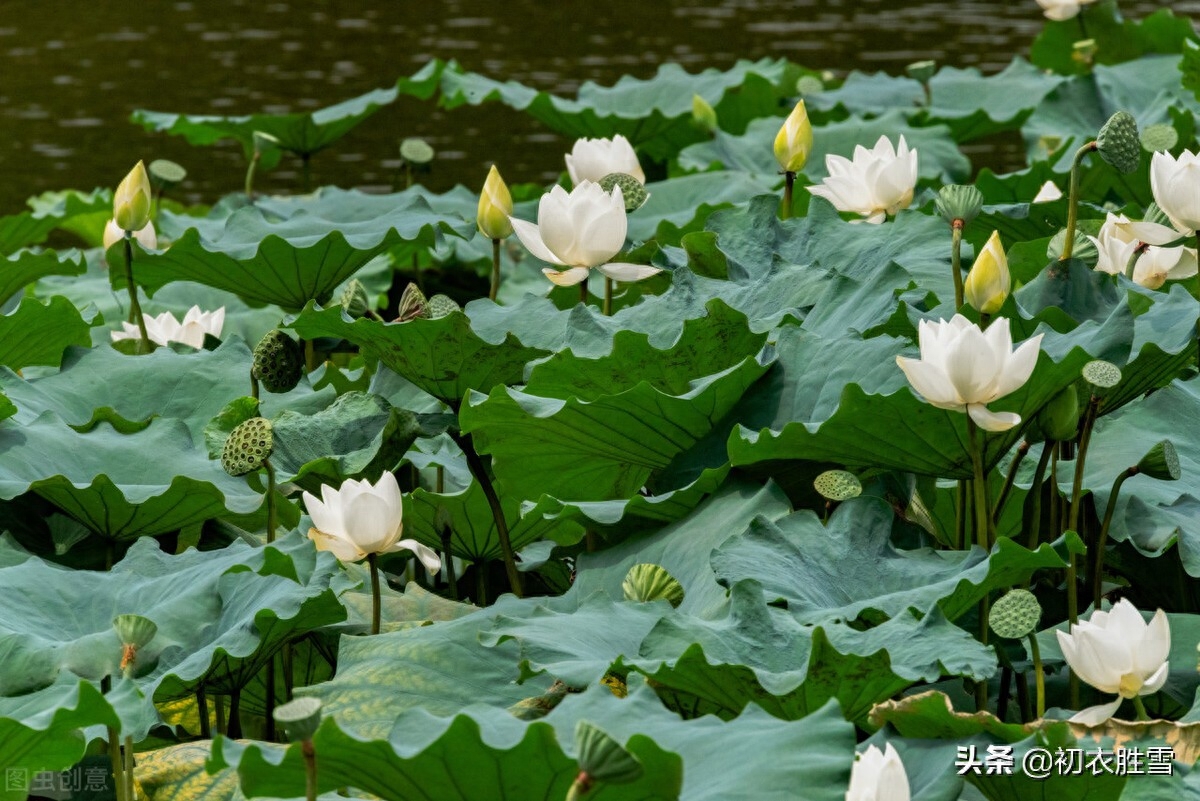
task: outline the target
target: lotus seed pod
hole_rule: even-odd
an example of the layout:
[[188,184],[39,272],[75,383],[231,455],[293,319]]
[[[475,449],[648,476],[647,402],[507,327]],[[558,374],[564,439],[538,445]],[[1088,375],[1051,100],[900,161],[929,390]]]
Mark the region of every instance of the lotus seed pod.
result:
[[984,199],[982,194],[974,185],[948,185],[941,188],[935,201],[935,208],[947,223],[953,225],[956,220],[961,220],[964,225],[969,223],[979,214],[982,209]]
[[650,602],[658,600],[666,600],[674,607],[678,607],[686,594],[681,584],[664,568],[656,564],[642,563],[633,566],[627,573],[622,586],[626,600],[638,602]]
[[1077,434],[1081,410],[1076,387],[1072,384],[1052,398],[1039,412],[1035,419],[1035,424],[1045,440],[1058,441],[1072,440]]
[[592,724],[582,720],[577,723],[575,730],[575,742],[580,770],[592,781],[613,784],[626,784],[637,780],[645,773],[642,764],[613,738]]
[[373,307],[368,293],[364,285],[356,277],[348,283],[341,294],[340,304],[345,312],[355,319],[363,317]]
[[149,643],[155,636],[157,632],[157,626],[153,621],[143,616],[134,614],[125,614],[115,617],[112,624],[123,645],[130,645],[140,648]]
[[1139,137],[1142,149],[1148,152],[1168,151],[1172,149],[1178,144],[1179,138],[1178,133],[1172,125],[1165,123],[1158,123],[1147,127],[1142,130]]
[[923,84],[928,82],[933,76],[936,70],[936,62],[932,60],[922,60],[908,65],[905,69],[909,77]]
[[396,321],[405,322],[420,317],[426,318],[430,316],[428,310],[428,302],[423,293],[415,284],[411,283],[406,286],[400,299]]
[[430,163],[435,158],[435,151],[427,142],[419,138],[411,137],[403,140],[400,146],[400,155],[404,160],[416,165],[422,165]]
[[461,306],[451,298],[443,294],[433,296],[429,299],[426,309],[428,317],[434,319],[441,318],[453,313],[462,311]]
[[826,500],[834,502],[842,502],[859,496],[862,491],[862,485],[855,475],[847,471],[841,470],[829,470],[818,475],[813,482],[814,489]]
[[180,165],[172,161],[164,159],[156,159],[149,164],[148,171],[152,186],[160,190],[169,189],[181,183],[187,177],[187,170]]
[[1123,174],[1131,173],[1137,169],[1141,155],[1141,145],[1136,120],[1127,111],[1118,111],[1112,115],[1101,129],[1097,138],[1097,150],[1103,159]]
[[1042,612],[1039,602],[1034,594],[1025,589],[1014,589],[1005,594],[994,603],[989,613],[989,625],[998,636],[1005,639],[1020,639],[1035,631]]
[[611,193],[614,186],[620,186],[627,214],[639,208],[645,203],[649,196],[641,183],[633,176],[622,173],[612,173],[603,177],[598,184],[607,193]]
[[[1099,257],[1099,253],[1095,243],[1085,234],[1077,229],[1074,235],[1074,245],[1072,249],[1072,257],[1091,264],[1095,264]],[[1063,252],[1066,236],[1066,229],[1060,229],[1050,241],[1047,247],[1047,258],[1053,261],[1059,260]]]
[[251,375],[260,382],[268,392],[279,393],[290,391],[298,384],[303,374],[304,356],[299,344],[283,331],[276,329],[269,332],[254,349],[251,370]]
[[1142,458],[1137,465],[1138,472],[1160,480],[1178,480],[1181,476],[1181,468],[1179,459],[1176,449],[1170,440],[1162,440],[1153,446]]
[[233,476],[243,475],[261,467],[271,453],[273,446],[273,433],[271,424],[266,418],[256,417],[245,421],[236,427],[230,434],[223,447],[221,459],[222,465],[226,472]]
[[1094,360],[1086,364],[1082,370],[1082,377],[1090,385],[1093,394],[1099,397],[1104,397],[1121,382],[1122,375],[1121,370],[1115,365],[1109,362],[1101,360]]
[[273,713],[274,720],[284,731],[290,742],[308,741],[312,739],[320,725],[322,716],[322,703],[319,699],[312,697],[301,697],[277,707]]

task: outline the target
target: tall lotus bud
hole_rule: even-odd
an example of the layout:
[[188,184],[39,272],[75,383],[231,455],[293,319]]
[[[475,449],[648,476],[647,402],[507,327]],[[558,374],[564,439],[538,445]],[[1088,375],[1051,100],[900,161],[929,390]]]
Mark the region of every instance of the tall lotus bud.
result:
[[149,177],[143,162],[139,161],[118,186],[113,196],[114,218],[121,230],[130,232],[139,231],[150,221],[151,203],[151,187]]
[[694,93],[692,101],[692,112],[693,120],[698,127],[711,134],[715,132],[718,128],[718,120],[716,110],[704,98]]
[[994,231],[984,247],[979,254],[966,280],[964,287],[965,298],[969,304],[983,314],[993,314],[999,311],[1011,291],[1011,278],[1008,267],[1006,255],[1001,244],[998,231]]
[[774,141],[774,154],[782,170],[786,172],[798,172],[803,168],[813,147],[813,131],[803,98],[796,105],[781,127]]
[[512,234],[513,228],[509,218],[513,213],[513,202],[511,193],[494,164],[489,172],[479,199],[477,218],[478,228],[486,238],[494,240],[503,239]]

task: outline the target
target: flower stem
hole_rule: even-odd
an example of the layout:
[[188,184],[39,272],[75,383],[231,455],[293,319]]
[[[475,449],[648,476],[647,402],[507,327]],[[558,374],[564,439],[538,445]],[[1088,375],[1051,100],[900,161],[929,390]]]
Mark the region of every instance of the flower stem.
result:
[[960,479],[957,483],[955,499],[955,522],[954,545],[956,550],[965,549],[966,512],[969,481]]
[[251,378],[251,397],[257,401],[260,399],[260,389],[258,380],[252,375]]
[[199,732],[201,739],[211,739],[212,735],[211,730],[211,724],[209,718],[206,694],[203,683],[196,688],[196,697],[200,728]]
[[257,148],[250,160],[245,179],[244,189],[246,196],[252,200],[254,196],[253,189],[253,182],[257,166],[260,160],[261,155]]
[[317,797],[317,771],[314,746],[311,739],[306,739],[302,741],[301,748],[305,763],[306,787],[306,801],[316,801]]
[[1044,489],[1045,474],[1051,457],[1053,448],[1047,441],[1043,446],[1035,472],[1033,482],[1030,489],[1031,507],[1026,524],[1028,534],[1027,549],[1034,550],[1040,542],[1041,514],[1041,502]]
[[[969,446],[971,454],[974,475],[973,480],[975,528],[976,542],[986,553],[991,550],[991,513],[988,507],[987,494],[987,483],[983,464],[983,446],[975,423],[968,417],[967,421]],[[986,592],[979,602],[979,638],[982,644],[988,645],[988,620],[989,600]],[[988,686],[986,680],[980,680],[976,685],[976,695],[977,711],[985,711],[987,707],[987,698]]]
[[372,590],[372,625],[371,634],[375,635],[380,633],[381,623],[381,594],[379,574],[377,563],[377,554],[371,552],[368,556],[368,565],[371,578]]
[[117,730],[112,727],[107,727],[107,736],[108,748],[110,757],[114,791],[118,801],[129,801],[125,794],[124,763],[121,751],[121,744]]
[[267,472],[267,543],[274,542],[277,525],[276,477],[275,471],[269,459],[264,459],[263,464]]
[[1045,682],[1039,645],[1036,636],[1036,632],[1031,632],[1028,637],[1035,675],[1036,691],[1036,706],[1037,718],[1043,718],[1045,714]]
[[492,238],[492,255],[493,259],[491,281],[489,293],[489,300],[496,301],[500,284],[500,267],[501,245],[501,239],[497,238]]
[[450,596],[451,600],[458,601],[459,595],[454,563],[454,558],[451,551],[451,543],[452,531],[448,526],[441,529],[440,536],[447,569],[446,574]]
[[311,168],[310,164],[311,154],[307,153],[300,154],[302,162],[302,184],[303,190],[306,194],[311,191]]
[[123,756],[124,760],[123,769],[125,784],[125,798],[129,801],[134,801],[135,797],[134,786],[134,745],[132,735],[126,735],[124,742],[124,749]]
[[1135,709],[1138,721],[1149,721],[1150,719],[1144,704],[1140,696],[1134,696],[1131,700]]
[[1120,490],[1124,482],[1139,471],[1135,466],[1126,469],[1117,478],[1112,486],[1109,499],[1098,537],[1094,547],[1096,551],[1092,578],[1093,598],[1094,609],[1100,609],[1102,598],[1102,573],[1108,534]]
[[586,279],[579,284],[580,290],[580,303],[587,306],[589,297],[587,279]]
[[603,306],[603,314],[610,317],[612,313],[612,307],[614,283],[612,279],[606,276],[604,280],[605,284],[605,290]]
[[952,224],[952,247],[951,251],[952,273],[955,295],[955,309],[961,308],[964,303],[964,285],[961,267],[961,247],[964,224],[962,220],[956,218]]
[[1029,450],[1030,444],[1027,440],[1023,440],[1018,446],[1016,454],[1009,467],[1002,490],[997,502],[993,517],[994,524],[998,523],[1013,488],[1017,472]]
[[516,565],[514,553],[512,548],[506,519],[499,499],[485,465],[474,447],[471,435],[464,433],[453,437],[465,456],[471,473],[479,482],[492,511],[511,591],[518,597],[523,597],[523,589],[521,577]]
[[793,190],[796,174],[794,171],[785,171],[785,186],[781,216],[783,220],[790,219],[792,214],[793,194]]
[[127,287],[130,298],[130,318],[138,327],[140,339],[137,353],[148,353],[152,350],[139,300],[137,286],[134,280],[132,267],[133,263],[132,232],[126,230],[124,241],[124,256]]
[[1070,180],[1068,204],[1068,216],[1064,242],[1060,260],[1070,259],[1072,255],[1076,230],[1079,198],[1080,169],[1083,158],[1089,153],[1097,148],[1097,142],[1093,141],[1084,145],[1077,151],[1073,160],[1070,175]]
[[240,739],[243,735],[240,711],[241,687],[236,687],[231,690],[227,724],[225,735],[233,739]]

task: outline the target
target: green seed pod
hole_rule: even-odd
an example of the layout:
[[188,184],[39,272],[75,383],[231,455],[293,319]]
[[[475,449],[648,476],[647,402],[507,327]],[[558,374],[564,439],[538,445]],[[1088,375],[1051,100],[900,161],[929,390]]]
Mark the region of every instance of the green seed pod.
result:
[[1157,479],[1173,481],[1181,478],[1181,468],[1179,459],[1176,449],[1170,440],[1162,440],[1153,446],[1142,458],[1137,465],[1138,472]]
[[434,319],[440,318],[456,312],[462,312],[461,306],[451,298],[443,294],[433,296],[429,299],[426,309],[428,317]]
[[813,482],[814,489],[828,501],[841,502],[860,496],[862,490],[862,485],[855,475],[845,470],[829,470],[818,475]]
[[147,169],[152,184],[156,189],[163,190],[169,189],[181,183],[187,177],[187,170],[180,165],[172,161],[164,159],[156,159],[150,163]]
[[366,288],[356,277],[348,283],[341,294],[340,304],[345,312],[355,319],[363,317],[373,306]]
[[1178,144],[1179,138],[1178,133],[1172,125],[1165,123],[1158,123],[1147,127],[1141,131],[1139,139],[1142,148],[1148,152],[1170,151]]
[[590,781],[612,784],[626,784],[637,780],[645,773],[642,764],[613,738],[592,724],[582,720],[577,723],[575,730],[575,742],[580,770],[585,773]]
[[1122,376],[1121,370],[1115,365],[1109,362],[1101,360],[1095,360],[1086,364],[1082,370],[1082,378],[1090,385],[1092,393],[1099,397],[1105,396],[1120,383]]
[[933,76],[936,71],[936,62],[932,60],[924,60],[908,64],[905,69],[908,76],[913,79],[923,84],[928,82]]
[[124,614],[114,617],[112,624],[123,645],[130,645],[140,648],[146,645],[156,636],[157,626],[153,621],[143,616],[134,614]]
[[418,317],[429,318],[428,303],[423,293],[416,284],[410,283],[406,287],[402,294],[399,304],[396,322],[406,322]]
[[312,697],[300,697],[275,708],[273,715],[275,721],[284,731],[290,742],[310,741],[321,724],[322,710],[322,703],[319,699]]
[[1046,440],[1063,441],[1073,439],[1077,433],[1081,409],[1076,388],[1073,383],[1058,394],[1041,409],[1035,419],[1034,424]]
[[674,607],[678,607],[686,594],[681,584],[664,568],[656,564],[642,563],[634,565],[628,572],[622,584],[625,600],[640,602],[650,602],[658,600],[666,600]]
[[620,186],[627,213],[632,212],[639,208],[645,203],[649,196],[643,186],[637,179],[630,175],[622,173],[612,173],[603,177],[598,184],[607,193],[611,193],[614,186]]
[[982,209],[984,199],[982,194],[974,185],[948,185],[941,188],[935,201],[935,208],[947,223],[953,225],[956,220],[961,220],[964,225],[969,223],[979,214]]
[[240,476],[260,468],[269,456],[273,448],[273,433],[271,424],[266,418],[256,417],[245,421],[236,427],[229,436],[223,448],[221,458],[222,466],[230,476]]
[[419,138],[411,137],[403,140],[400,145],[400,157],[414,165],[424,165],[429,163],[435,158],[435,151],[427,142]]
[[269,332],[254,349],[251,370],[251,375],[262,384],[268,392],[279,393],[290,391],[298,384],[303,374],[304,356],[299,344],[283,331],[276,329]]
[[1033,593],[1023,589],[1014,589],[1005,594],[993,604],[989,613],[989,625],[998,636],[1005,639],[1020,639],[1035,631],[1042,613],[1040,605]]
[[1129,174],[1136,170],[1141,156],[1141,147],[1136,120],[1127,111],[1118,111],[1112,115],[1101,129],[1097,138],[1097,150],[1102,158],[1122,174]]
[[[1072,257],[1094,265],[1098,258],[1098,250],[1094,242],[1085,234],[1077,229],[1074,235],[1074,245],[1072,249]],[[1060,229],[1050,241],[1047,247],[1047,258],[1055,262],[1061,257],[1066,239],[1066,229]]]

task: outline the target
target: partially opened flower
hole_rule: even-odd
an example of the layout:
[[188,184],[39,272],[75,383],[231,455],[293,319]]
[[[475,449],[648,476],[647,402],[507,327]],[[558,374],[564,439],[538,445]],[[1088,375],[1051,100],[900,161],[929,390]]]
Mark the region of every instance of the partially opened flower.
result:
[[1194,154],[1189,150],[1184,150],[1177,159],[1166,152],[1155,152],[1152,157],[1150,174],[1152,191],[1155,201],[1177,229],[1184,233],[1193,233],[1200,228],[1200,154]]
[[135,166],[119,184],[113,195],[114,219],[119,228],[124,231],[136,231],[144,228],[150,220],[152,191],[149,177],[143,162],[139,161]]
[[1170,627],[1165,612],[1159,609],[1148,625],[1137,608],[1123,598],[1108,611],[1096,610],[1088,621],[1078,621],[1068,633],[1056,631],[1059,644],[1067,663],[1079,678],[1102,692],[1119,695],[1114,702],[1084,709],[1070,720],[1090,726],[1098,726],[1115,714],[1123,699],[1134,699],[1157,692],[1164,684],[1169,673]]
[[567,269],[543,271],[552,282],[561,286],[576,285],[587,279],[589,268],[595,267],[606,276],[619,281],[638,281],[660,272],[659,268],[627,263],[609,263],[625,243],[627,223],[624,201],[620,187],[615,185],[611,193],[606,193],[598,184],[585,180],[568,193],[558,185],[540,199],[537,225],[514,217],[510,219],[517,237],[536,258]]
[[1195,249],[1182,246],[1164,247],[1169,243],[1179,239],[1182,235],[1170,227],[1156,223],[1130,221],[1126,216],[1109,213],[1097,237],[1089,237],[1098,249],[1097,270],[1113,274],[1125,274],[1133,260],[1132,279],[1137,283],[1152,289],[1160,288],[1166,281],[1193,277],[1197,272],[1197,258]]
[[1060,21],[1072,18],[1079,14],[1081,7],[1092,3],[1097,0],[1035,0],[1043,10],[1046,17],[1052,20]]
[[442,563],[436,552],[413,539],[401,539],[403,528],[403,506],[401,493],[394,474],[385,471],[375,486],[367,480],[346,479],[338,490],[322,484],[320,500],[306,491],[301,495],[314,526],[308,533],[319,550],[327,550],[343,562],[358,562],[371,555],[409,550],[416,555],[429,571],[436,572]]
[[989,431],[1005,431],[1021,423],[1019,415],[1009,412],[992,412],[985,405],[1018,389],[1028,381],[1036,364],[1043,335],[1039,334],[1022,343],[1014,352],[1008,318],[998,318],[985,332],[961,315],[956,315],[949,321],[921,321],[919,327],[920,359],[897,357],[897,362],[912,386],[930,404],[939,408],[966,412],[979,427]]
[[[147,222],[145,226],[133,233],[133,237],[146,249],[153,249],[157,247],[157,239],[155,230],[152,222]],[[119,227],[114,219],[110,219],[106,225],[102,237],[102,242],[105,250],[124,238],[125,232]]]
[[[204,312],[197,306],[193,306],[188,311],[181,323],[169,310],[155,317],[144,317],[148,338],[162,347],[171,342],[179,342],[198,349],[202,348],[206,335],[220,337],[225,316],[224,306],[213,312]],[[124,331],[111,333],[112,340],[139,339],[140,335],[137,325],[122,321]]]
[[480,196],[477,213],[477,226],[486,238],[494,240],[504,239],[512,233],[512,227],[508,218],[513,212],[513,200],[509,189],[503,180],[497,168],[494,164],[490,169]]
[[826,166],[829,173],[821,185],[808,187],[811,194],[827,198],[838,210],[857,213],[865,217],[867,222],[881,223],[888,214],[892,215],[911,204],[918,175],[918,155],[916,150],[910,150],[902,134],[895,148],[886,136],[881,136],[873,149],[869,150],[861,145],[856,146],[852,160],[833,154],[826,156]]
[[577,186],[586,180],[597,183],[606,176],[613,173],[621,173],[631,175],[641,183],[645,184],[645,176],[632,145],[624,136],[618,134],[611,139],[605,138],[592,139],[582,138],[575,142],[571,153],[565,156],[566,167],[573,183]]
[[999,232],[995,230],[977,257],[964,285],[965,298],[970,305],[984,314],[995,314],[1003,305],[1011,290],[1011,279],[1006,255],[999,237]]
[[911,794],[908,778],[902,760],[892,744],[888,743],[883,751],[873,744],[857,756],[853,766],[849,786],[845,797],[846,801],[909,801]]

